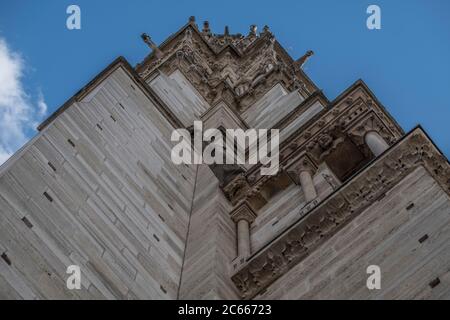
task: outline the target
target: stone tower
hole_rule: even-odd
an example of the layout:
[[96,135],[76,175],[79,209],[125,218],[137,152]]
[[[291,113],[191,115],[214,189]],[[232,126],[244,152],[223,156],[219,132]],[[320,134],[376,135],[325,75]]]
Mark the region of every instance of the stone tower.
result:
[[[252,24],[247,35],[231,34],[227,26],[223,34],[213,34],[207,21],[200,30],[192,16],[186,25],[158,46],[144,33],[142,38],[152,52],[133,69],[122,56],[117,59],[38,127],[39,133],[0,168],[0,299],[311,299],[450,298],[450,165],[420,126],[405,134],[363,81],[359,80],[331,102],[301,70],[312,51],[295,60],[290,57],[265,25],[260,32]],[[280,129],[279,172],[272,176],[261,176],[260,163],[253,165],[175,165],[171,160],[173,129],[192,127],[194,120],[202,120],[204,128],[233,129]],[[72,265],[80,266],[81,289],[67,289],[67,268]],[[381,289],[369,290],[366,284],[370,265],[379,266],[381,274]]]

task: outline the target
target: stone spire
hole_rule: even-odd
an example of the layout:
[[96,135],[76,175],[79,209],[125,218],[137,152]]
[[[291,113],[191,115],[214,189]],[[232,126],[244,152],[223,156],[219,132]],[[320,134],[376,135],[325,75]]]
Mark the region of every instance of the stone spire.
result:
[[209,23],[208,21],[204,21],[203,26],[202,32],[205,34],[210,34],[211,32],[210,28]]
[[256,36],[257,34],[257,26],[253,24],[250,26],[249,35],[250,36]]
[[266,25],[263,27],[262,34],[270,33],[270,29],[268,25]]

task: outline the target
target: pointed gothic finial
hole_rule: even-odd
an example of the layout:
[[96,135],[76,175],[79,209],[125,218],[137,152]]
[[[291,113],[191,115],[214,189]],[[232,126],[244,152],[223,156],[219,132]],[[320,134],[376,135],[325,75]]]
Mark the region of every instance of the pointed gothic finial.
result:
[[229,36],[229,27],[227,26],[225,26],[224,34],[225,36]]
[[209,34],[210,32],[209,21],[204,21],[203,26],[202,32],[206,34]]
[[196,19],[195,20],[195,16],[190,16],[189,19],[189,23],[195,23]]
[[265,33],[269,32],[269,26],[267,25],[266,24],[263,28],[263,33]]
[[252,36],[256,36],[257,30],[257,26],[253,24],[250,27],[249,35]]
[[153,41],[146,33],[142,33],[141,36],[141,37],[146,44],[150,47],[156,56],[156,57],[160,58],[163,55],[160,49],[159,48]]
[[305,54],[294,62],[294,66],[299,69],[301,69],[309,58],[315,53],[311,50],[308,50]]

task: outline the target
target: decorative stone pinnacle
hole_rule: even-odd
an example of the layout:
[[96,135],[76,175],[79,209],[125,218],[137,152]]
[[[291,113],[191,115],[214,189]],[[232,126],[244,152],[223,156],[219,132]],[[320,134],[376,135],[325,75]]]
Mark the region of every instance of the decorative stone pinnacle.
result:
[[143,33],[142,32],[141,37],[145,43],[149,46],[158,58],[160,58],[162,55],[162,53],[158,46],[152,41],[151,37],[146,34],[147,33]]
[[196,19],[195,20],[195,16],[190,16],[188,21],[191,23],[195,23]]
[[202,32],[207,34],[211,33],[210,32],[209,22],[208,21],[204,21],[203,25],[203,29]]
[[254,221],[257,215],[246,201],[244,201],[239,204],[230,214],[232,220],[236,223],[241,220],[245,220],[251,223]]
[[249,35],[254,36],[256,36],[257,30],[257,26],[253,24],[250,26],[250,30]]
[[304,55],[295,61],[295,67],[301,69],[306,62],[314,53],[312,50],[308,50]]
[[224,34],[225,36],[229,36],[229,27],[227,26],[225,26]]

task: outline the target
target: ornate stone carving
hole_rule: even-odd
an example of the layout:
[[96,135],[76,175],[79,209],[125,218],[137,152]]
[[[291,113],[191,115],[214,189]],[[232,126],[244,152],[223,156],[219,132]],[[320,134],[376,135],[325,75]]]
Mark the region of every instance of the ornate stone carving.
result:
[[241,173],[236,176],[231,182],[226,185],[223,189],[225,195],[232,204],[235,205],[242,199],[244,199],[250,190],[250,187],[248,183],[244,174],[245,173]]
[[377,132],[390,146],[396,141],[396,137],[394,135],[374,113],[368,113],[370,114],[360,121],[354,126],[347,131],[348,135],[357,146],[362,150],[366,157],[369,157],[371,153],[365,142],[365,136],[368,132],[373,131]]
[[232,219],[236,224],[239,220],[245,220],[251,224],[255,219],[257,215],[256,214],[248,203],[248,202],[244,201],[238,205],[230,214],[230,215]]
[[255,26],[251,26],[249,34],[245,36],[238,34],[230,34],[229,31],[222,34],[211,34],[208,21],[204,23],[202,32],[198,30],[194,22],[190,21],[189,25],[169,43],[158,49],[159,53],[157,59],[151,56],[138,66],[138,73],[145,79],[157,69],[168,74],[178,68],[204,97],[211,104],[222,98],[230,105],[241,111],[246,109],[276,84],[281,82],[291,90],[302,90],[303,94],[307,95],[313,85],[301,72],[294,70],[292,59],[282,52],[273,35],[266,26],[258,36]]
[[[308,152],[316,164],[319,164],[325,157],[336,149],[344,140],[348,136],[352,136],[350,132],[356,126],[355,124],[371,116],[378,117],[380,113],[383,114],[382,110],[372,99],[364,84],[360,82],[356,82],[353,86],[352,90],[348,90],[348,95],[354,96],[352,104],[347,104],[346,95],[336,102],[334,106],[330,107],[328,112],[322,114],[320,121],[313,121],[294,132],[289,138],[282,142],[280,149],[280,167],[288,168],[290,163],[303,152]],[[327,101],[322,96],[320,92],[316,92],[308,98],[293,112],[281,122],[275,126],[281,130],[285,127],[290,124],[292,120],[299,116],[303,110],[307,110],[308,106],[318,101],[325,105]],[[401,130],[388,118],[386,118],[388,128],[394,128],[385,131],[390,135],[389,141],[393,142],[399,139],[402,134]],[[246,176],[250,185],[257,183],[263,178],[259,174],[259,169],[260,165],[255,165],[247,171]],[[368,159],[371,153],[364,143],[358,146]],[[327,136],[333,137],[333,144],[327,144]],[[365,100],[369,99],[373,104],[370,109],[367,106]],[[382,120],[381,124],[385,124],[386,122]]]
[[[306,148],[315,159],[318,163],[323,159],[329,154],[336,150],[339,145],[344,142],[344,135],[342,131],[340,126],[335,124],[330,126],[319,134],[307,144]],[[322,123],[318,123],[318,127],[322,127],[326,124]]]
[[294,67],[297,68],[301,69],[306,62],[314,53],[312,50],[308,50],[304,55],[294,62]]
[[348,133],[352,138],[354,142],[358,145],[364,144],[364,137],[367,132],[371,131],[375,131],[379,133],[385,140],[385,141],[391,145],[395,140],[394,136],[390,132],[386,127],[374,113],[370,114],[348,131]]
[[423,166],[441,186],[446,193],[450,196],[450,165],[434,146],[420,128],[416,129],[390,149],[387,153],[343,186],[331,196],[317,206],[298,222],[292,226],[275,241],[270,243],[264,248],[234,275],[232,279],[245,299],[251,298],[290,269],[312,251],[316,247],[334,234],[347,223],[419,166]]

